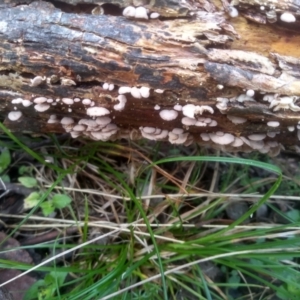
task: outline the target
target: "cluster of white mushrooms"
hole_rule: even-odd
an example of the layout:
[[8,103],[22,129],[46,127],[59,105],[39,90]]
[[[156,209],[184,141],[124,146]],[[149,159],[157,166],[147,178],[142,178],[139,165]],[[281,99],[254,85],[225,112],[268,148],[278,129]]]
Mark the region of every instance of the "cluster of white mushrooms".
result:
[[[270,23],[274,23],[278,20],[277,13],[277,9],[275,5],[275,0],[273,4],[271,4],[268,8],[262,4],[259,8],[261,13],[265,13],[267,19]],[[286,11],[280,14],[280,20],[287,23],[291,23],[296,22],[296,19],[295,15],[290,12]],[[229,16],[233,18],[238,16],[239,14],[238,9],[234,6],[232,5],[238,4],[238,0],[234,0],[227,8],[227,9]]]
[[265,134],[252,134],[246,137],[241,136],[237,137],[229,133],[226,133],[218,131],[213,133],[201,133],[200,135],[203,141],[207,142],[211,142],[217,145],[224,146],[229,146],[233,148],[237,148],[245,145],[249,147],[250,149],[257,150],[262,153],[267,153],[271,150],[280,150],[280,145],[275,141],[263,141],[268,136]]
[[[22,108],[28,108],[32,105],[35,111],[41,113],[47,113],[51,106],[62,105],[64,113],[71,113],[73,104],[80,105],[85,111],[86,117],[76,121],[72,118],[68,116],[60,117],[54,114],[50,115],[47,124],[59,124],[74,138],[81,136],[86,136],[92,139],[105,141],[119,137],[123,137],[126,131],[127,136],[131,136],[130,131],[122,130],[115,124],[111,122],[115,117],[112,112],[124,110],[127,102],[127,95],[140,100],[149,98],[151,94],[151,89],[146,86],[120,86],[118,89],[118,95],[111,99],[117,102],[111,109],[98,105],[90,99],[70,98],[61,98],[53,99],[41,96],[30,99],[15,98],[10,102],[13,106],[13,111],[9,112],[8,119],[14,122],[22,118]],[[181,144],[188,145],[193,142],[193,137],[190,133],[186,132],[191,126],[200,127],[215,127],[219,125],[213,117],[215,112],[214,107],[207,105],[198,105],[190,103],[183,105],[177,103],[171,108],[162,108],[160,105],[156,104],[153,109],[162,120],[163,124],[165,122],[170,123],[180,117],[182,128],[177,128],[174,122],[174,128],[170,130],[147,126],[139,128],[138,135],[151,140],[160,141],[168,140],[171,144]],[[225,146],[234,149],[242,147],[249,149],[253,149],[264,153],[281,148],[277,142],[269,140],[281,132],[275,129],[281,125],[278,121],[274,120],[265,123],[270,128],[266,134],[251,134],[247,136],[235,136],[229,132],[216,131],[212,133],[201,132],[200,139],[206,144],[217,145],[221,148]],[[235,125],[238,125],[247,122],[245,118],[227,114],[229,103],[234,102],[242,103],[246,101],[255,101],[255,91],[250,89],[236,97],[230,98],[217,98],[215,106],[222,114],[226,114],[227,119]],[[282,96],[275,94],[265,94],[261,96],[263,100],[269,103],[269,108],[275,111],[289,109],[293,111],[300,111],[300,107],[297,105],[298,97],[294,96]],[[111,92],[115,90],[115,84],[106,82],[101,85],[104,91]],[[300,141],[300,123],[296,126],[288,126],[287,130],[291,132],[297,128],[297,136]],[[38,78],[36,77],[31,81],[33,86],[37,82],[40,84],[45,81],[45,77]],[[162,93],[165,91],[157,88],[153,93]],[[225,87],[219,84],[216,88],[221,90]]]
[[130,18],[143,19],[155,19],[159,17],[160,16],[159,13],[155,12],[151,12],[149,16],[148,17],[149,12],[145,7],[141,6],[137,7],[131,6],[127,6],[123,11],[123,16]]

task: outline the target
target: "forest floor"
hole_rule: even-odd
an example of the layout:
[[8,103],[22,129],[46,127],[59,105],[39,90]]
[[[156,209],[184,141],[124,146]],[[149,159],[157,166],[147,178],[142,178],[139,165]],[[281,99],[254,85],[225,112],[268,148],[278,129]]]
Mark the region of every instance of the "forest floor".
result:
[[300,245],[300,180],[299,155],[283,151],[279,156],[272,158],[260,153],[240,154],[230,154],[208,149],[202,149],[195,145],[187,147],[176,146],[165,143],[118,141],[109,143],[70,139],[67,135],[37,136],[3,136],[1,137],[0,172],[0,299],[82,299],[179,299],[255,299],[300,299],[300,271],[299,267]]

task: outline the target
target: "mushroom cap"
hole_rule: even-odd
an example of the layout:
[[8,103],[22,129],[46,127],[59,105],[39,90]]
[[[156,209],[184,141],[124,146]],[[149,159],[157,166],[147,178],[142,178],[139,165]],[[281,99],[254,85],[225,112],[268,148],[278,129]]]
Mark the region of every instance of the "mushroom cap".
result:
[[13,104],[19,104],[23,102],[23,99],[21,98],[18,98],[14,99],[10,102]]
[[95,107],[89,107],[86,112],[88,114],[86,115],[93,116],[103,116],[111,113],[110,112],[108,109],[107,109],[103,107],[99,107],[93,106]]
[[150,134],[155,133],[156,132],[156,128],[154,127],[142,127],[143,132]]
[[74,100],[70,98],[62,98],[62,102],[68,105],[72,105],[74,102]]
[[177,104],[175,105],[174,105],[173,109],[177,111],[182,111],[182,105],[178,104]]
[[140,91],[140,93],[143,98],[148,98],[150,95],[150,88],[146,87],[147,86],[143,86],[139,89]]
[[231,115],[227,115],[227,117],[232,123],[237,124],[241,124],[246,122],[248,120],[244,118]]
[[72,118],[68,117],[64,117],[62,118],[60,123],[63,125],[69,125],[74,123],[74,120]]
[[89,99],[86,98],[82,100],[82,104],[85,105],[90,105],[92,101]]
[[228,145],[234,142],[235,138],[232,134],[226,133],[225,132],[222,136],[220,131],[216,133],[210,133],[209,136],[212,141],[217,144],[224,145]]
[[95,121],[96,121],[96,124],[105,126],[111,123],[111,118],[107,117],[97,117]]
[[216,120],[212,120],[209,124],[208,126],[210,127],[214,127],[218,125],[217,121]]
[[143,19],[148,19],[147,11],[145,7],[141,6],[140,6],[136,8],[135,11],[135,16],[133,17]]
[[195,125],[197,122],[197,120],[193,118],[185,117],[183,117],[181,121],[182,124],[189,126]]
[[133,97],[139,99],[141,98],[141,94],[139,88],[135,87],[132,87],[130,92]]
[[22,105],[25,107],[30,107],[28,106],[32,105],[32,102],[29,100],[25,99],[22,101]]
[[233,143],[230,145],[234,147],[239,147],[243,145],[244,144],[243,140],[237,137],[235,137],[235,139]]
[[11,121],[15,121],[19,120],[22,116],[22,112],[20,111],[11,111],[13,112],[9,112],[8,117],[9,120]]
[[43,103],[41,104],[36,104],[34,107],[35,110],[39,112],[43,112],[49,109],[50,107],[50,105],[48,104]]
[[46,102],[47,100],[47,98],[45,97],[38,97],[34,99],[33,102],[37,104],[41,104]]
[[277,121],[269,121],[268,123],[267,121],[267,126],[272,127],[276,127],[280,126],[280,123]]
[[201,133],[200,135],[203,141],[209,141],[210,139],[209,134],[205,133]]
[[288,12],[284,12],[280,17],[281,21],[289,23],[295,22],[296,20],[296,19],[294,15]]
[[252,134],[248,136],[248,139],[252,141],[260,141],[266,138],[266,134]]
[[131,91],[131,87],[127,86],[123,86],[119,88],[118,91],[119,94],[124,94],[132,92]]
[[132,6],[127,6],[123,11],[123,16],[130,17],[135,17],[136,8]]
[[186,104],[188,105],[184,105],[182,108],[182,111],[183,115],[190,118],[194,118],[195,110],[196,110],[196,106],[193,104]]
[[167,121],[171,121],[177,118],[178,114],[178,112],[174,110],[168,110],[164,109],[166,110],[161,110],[159,113],[160,117],[164,120]]

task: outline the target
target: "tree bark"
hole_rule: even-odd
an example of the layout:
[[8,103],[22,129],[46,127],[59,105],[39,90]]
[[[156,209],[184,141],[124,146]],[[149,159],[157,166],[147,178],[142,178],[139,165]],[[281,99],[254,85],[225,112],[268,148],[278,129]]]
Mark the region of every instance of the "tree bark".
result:
[[[36,1],[24,0],[19,2],[6,0],[0,7],[0,113],[5,125],[12,131],[47,133],[71,132],[72,137],[85,136],[94,139],[107,140],[128,137],[134,139],[144,137],[155,140],[168,140],[175,144],[196,142],[230,151],[249,151],[256,149],[264,153],[276,154],[283,146],[298,149],[300,136],[300,98],[300,19],[299,15],[300,1],[233,0],[230,5],[226,1],[158,0],[86,0]],[[159,19],[142,19],[123,17],[124,8],[133,5],[148,8],[148,16],[154,12],[160,13]],[[132,92],[120,97],[119,87],[130,87]],[[141,89],[150,88],[150,95],[140,96]],[[96,112],[96,107],[107,108],[102,112]],[[236,12],[235,8],[240,13],[237,17],[231,18]]]

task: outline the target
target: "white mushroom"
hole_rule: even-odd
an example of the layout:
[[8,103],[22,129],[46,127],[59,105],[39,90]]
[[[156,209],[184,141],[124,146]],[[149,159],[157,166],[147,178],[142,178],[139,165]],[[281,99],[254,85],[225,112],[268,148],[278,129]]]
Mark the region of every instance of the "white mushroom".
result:
[[152,12],[150,15],[151,20],[152,19],[155,19],[159,17],[160,15],[160,14],[156,12]]
[[86,98],[82,100],[82,104],[85,105],[90,105],[92,101],[89,99]]
[[185,143],[188,137],[188,133],[179,133],[181,134],[174,133],[174,128],[173,131],[168,133],[168,139],[171,144],[181,144]]
[[196,114],[200,113],[202,116],[203,112],[205,112],[206,111],[211,113],[212,115],[214,112],[214,111],[212,107],[207,105],[204,105],[200,106],[196,106],[195,110],[195,114]]
[[228,6],[228,12],[230,16],[231,17],[233,18],[238,16],[239,15],[238,11],[235,7],[231,6]]
[[87,130],[90,130],[94,128],[98,127],[98,125],[96,121],[98,118],[95,120],[87,119],[83,119],[79,120],[78,124],[82,124],[88,126]]
[[108,90],[109,86],[109,84],[105,82],[102,86],[102,87],[104,90]]
[[50,115],[49,119],[48,119],[47,123],[51,124],[58,123],[59,122],[56,115]]
[[284,12],[280,17],[281,21],[289,23],[296,22],[296,19],[294,15],[288,12]]
[[39,112],[43,112],[49,109],[50,107],[50,105],[48,104],[36,104],[34,107],[35,110]]
[[201,133],[200,135],[203,141],[209,141],[210,139],[209,134],[205,133]]
[[30,100],[24,99],[22,100],[22,104],[24,107],[28,107],[33,104]]
[[86,128],[87,127],[81,124],[78,124],[76,125],[71,129],[74,131],[84,131]]
[[120,87],[118,90],[119,95],[120,94],[124,94],[132,92],[131,91],[131,87],[126,86],[122,86],[124,87]]
[[123,11],[123,16],[128,17],[135,17],[136,8],[132,6],[130,6],[126,7]]
[[266,138],[266,134],[252,134],[248,136],[248,139],[252,141],[258,141],[262,140]]
[[178,115],[178,112],[174,110],[168,110],[164,109],[166,110],[161,110],[159,113],[160,117],[164,120],[166,121],[170,121],[176,119]]
[[33,102],[37,104],[41,104],[47,102],[47,98],[45,97],[38,97],[34,99]]
[[[168,135],[168,130],[163,130],[156,128],[155,132],[151,133],[148,133],[144,131],[144,127],[141,127],[139,128],[143,137],[148,139],[151,140],[160,140],[166,138]],[[146,129],[147,132],[150,129]]]
[[103,116],[111,113],[110,112],[108,109],[107,109],[103,107],[89,107],[86,112],[88,114],[86,115],[93,116]]
[[239,102],[250,101],[254,101],[254,99],[246,94],[242,94],[238,96],[236,100]]
[[144,98],[148,98],[150,95],[150,88],[146,87],[147,86],[142,86],[141,88],[140,86],[139,92],[140,90],[140,95]]
[[37,86],[44,82],[45,82],[46,78],[47,77],[43,76],[45,77],[37,76],[29,81],[31,81],[31,84],[29,85],[33,86]]
[[63,125],[70,125],[74,123],[74,120],[72,118],[68,117],[64,117],[62,118],[60,123]]
[[178,104],[174,105],[173,109],[177,111],[182,111],[182,105],[181,105]]
[[243,145],[243,140],[237,137],[236,136],[233,143],[231,143],[232,148],[233,147],[239,147]]
[[232,123],[237,124],[241,124],[246,122],[248,120],[244,118],[231,115],[227,115],[227,117]]
[[24,101],[23,100],[22,98],[18,98],[14,99],[10,102],[13,104],[20,104]]
[[196,119],[187,117],[183,117],[181,120],[181,122],[183,125],[190,126],[195,125],[197,121]]
[[272,127],[276,127],[280,126],[280,123],[277,121],[269,121],[268,123],[267,121],[267,126]]
[[216,120],[212,120],[209,124],[208,126],[210,127],[214,127],[217,126],[217,121]]
[[[111,118],[107,117],[97,117],[95,121],[96,121],[96,124],[103,126],[105,126],[111,123]],[[92,121],[91,119],[90,121]]]
[[232,134],[226,133],[225,133],[221,136],[219,132],[215,132],[217,133],[210,133],[209,136],[212,141],[217,144],[223,145],[227,145],[231,143],[235,140],[235,138]]
[[141,94],[139,88],[135,87],[132,87],[130,92],[133,97],[139,99],[141,98]]
[[195,124],[195,126],[202,127],[206,127],[207,125],[208,124],[202,121],[197,121]]
[[247,90],[246,95],[249,97],[253,97],[255,95],[255,91],[251,89],[249,90]]
[[62,102],[68,105],[72,105],[74,102],[74,100],[70,98],[62,98]]
[[119,102],[118,104],[114,105],[114,109],[118,111],[122,111],[125,107],[125,105],[127,101],[127,99],[125,95],[119,95],[117,98]]
[[11,121],[15,121],[19,120],[22,116],[22,112],[20,111],[11,111],[13,112],[9,112],[8,117],[9,120]]
[[194,116],[196,108],[197,107],[193,104],[186,104],[188,105],[184,105],[182,108],[182,112],[184,116],[194,119],[192,118],[196,118]]
[[76,138],[80,136],[81,134],[81,132],[79,131],[70,131],[70,134],[72,138]]
[[250,147],[256,150],[259,150],[264,148],[264,141],[250,141]]
[[137,7],[135,10],[135,16],[133,17],[140,19],[148,19],[147,11],[145,7],[139,6],[141,7]]
[[142,127],[143,132],[147,133],[148,134],[152,134],[156,132],[156,128],[154,127]]

